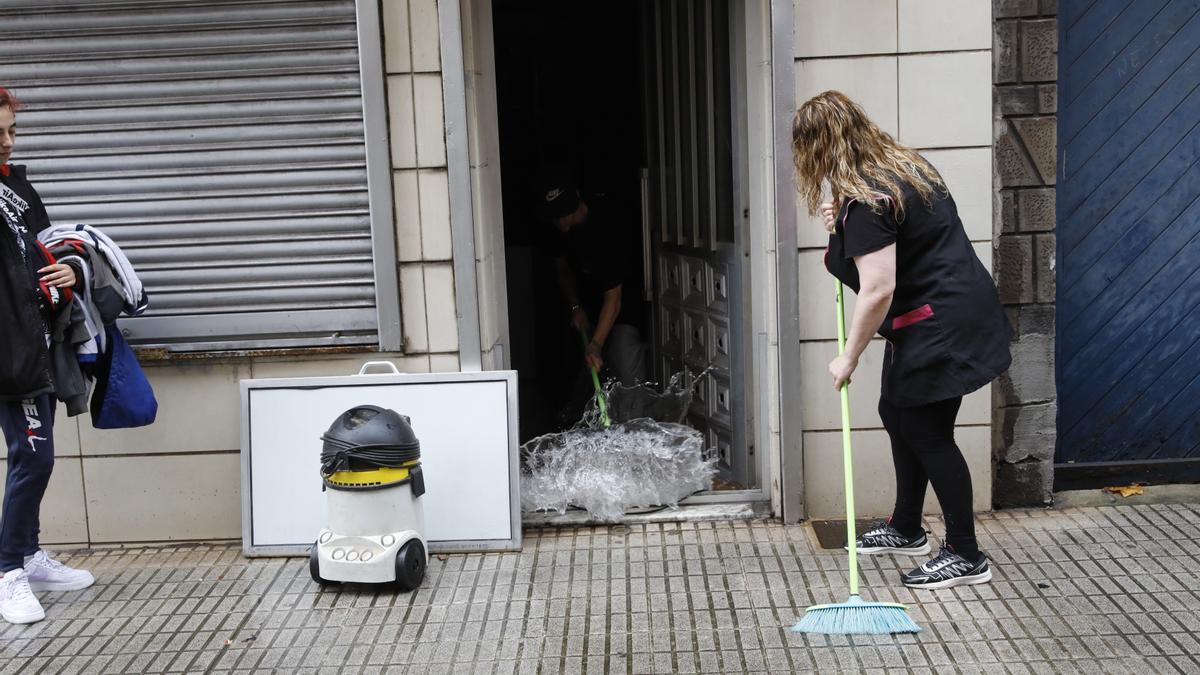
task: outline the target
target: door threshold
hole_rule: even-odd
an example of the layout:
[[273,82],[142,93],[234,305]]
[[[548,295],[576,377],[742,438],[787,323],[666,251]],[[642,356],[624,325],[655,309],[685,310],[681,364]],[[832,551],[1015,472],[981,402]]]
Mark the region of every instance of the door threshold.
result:
[[675,507],[667,507],[647,513],[627,513],[615,521],[600,520],[585,510],[573,510],[562,513],[554,512],[539,512],[523,514],[522,522],[524,527],[568,527],[622,524],[626,525],[659,523],[752,520],[770,516],[770,505],[765,503],[758,504],[746,502],[682,505]]
[[1189,504],[1200,503],[1200,484],[1171,484],[1169,485],[1149,485],[1141,486],[1141,491],[1124,496],[1098,489],[1059,491],[1053,494],[1053,508],[1070,508],[1121,505],[1154,504]]

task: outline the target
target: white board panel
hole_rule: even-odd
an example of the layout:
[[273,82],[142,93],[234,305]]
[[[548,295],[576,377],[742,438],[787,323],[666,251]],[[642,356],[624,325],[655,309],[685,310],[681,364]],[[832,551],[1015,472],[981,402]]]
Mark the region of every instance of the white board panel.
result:
[[341,413],[360,404],[378,405],[408,416],[421,446],[421,458],[427,491],[424,496],[425,534],[431,550],[498,549],[520,548],[519,496],[516,492],[516,427],[515,378],[505,373],[451,373],[434,375],[367,376],[243,381],[243,484],[249,493],[243,495],[244,547],[248,555],[302,553],[325,524],[325,498],[319,473],[321,436]]

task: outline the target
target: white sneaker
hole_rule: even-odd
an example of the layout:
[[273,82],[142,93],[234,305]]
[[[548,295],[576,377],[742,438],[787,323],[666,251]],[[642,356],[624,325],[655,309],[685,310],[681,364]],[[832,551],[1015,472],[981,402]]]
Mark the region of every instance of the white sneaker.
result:
[[51,558],[44,550],[40,550],[25,563],[24,571],[28,577],[30,589],[38,591],[69,591],[85,589],[94,583],[94,577],[89,571],[71,568]]
[[14,624],[26,624],[40,621],[45,618],[45,613],[40,603],[32,592],[27,574],[21,568],[7,572],[0,580],[0,615],[5,620]]

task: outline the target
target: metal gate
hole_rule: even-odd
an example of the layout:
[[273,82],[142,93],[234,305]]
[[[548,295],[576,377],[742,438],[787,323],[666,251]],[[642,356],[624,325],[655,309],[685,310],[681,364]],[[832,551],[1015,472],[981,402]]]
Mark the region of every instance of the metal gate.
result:
[[1070,463],[1200,458],[1200,48],[1200,0],[1126,0],[1097,2],[1064,0],[1060,5],[1057,225],[1057,364],[1059,412],[1057,462]]
[[[2,80],[25,101],[16,161],[26,163],[55,223],[92,223],[124,247],[151,293],[151,310],[143,317],[122,321],[122,327],[136,343],[199,349],[380,343],[394,349],[400,343],[390,204],[378,202],[378,195],[391,195],[387,166],[368,192],[368,155],[387,156],[383,132],[369,149],[364,128],[364,84],[382,80],[379,72],[360,73],[360,59],[378,62],[377,44],[360,55],[356,0],[211,0],[75,0],[50,4],[33,0],[0,0]],[[382,226],[372,230],[372,210]],[[378,34],[377,23],[362,32]]]
[[646,128],[648,170],[645,181],[646,235],[654,278],[655,370],[660,379],[682,371],[696,390],[688,422],[707,435],[709,450],[718,456],[723,477],[739,487],[751,487],[754,480],[748,449],[742,356],[744,320],[742,248],[737,235],[734,190],[730,41],[730,7],[727,0],[660,0],[645,4]]

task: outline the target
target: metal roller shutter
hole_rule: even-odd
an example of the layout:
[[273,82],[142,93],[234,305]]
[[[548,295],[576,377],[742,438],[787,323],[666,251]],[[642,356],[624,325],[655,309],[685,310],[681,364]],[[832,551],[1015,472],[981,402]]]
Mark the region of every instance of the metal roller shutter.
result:
[[[19,116],[20,135],[14,162],[26,163],[55,223],[89,223],[104,230],[126,250],[148,288],[152,306],[145,316],[121,321],[134,342],[180,349],[231,349],[255,347],[379,343],[378,303],[395,306],[394,283],[376,283],[377,269],[395,271],[391,235],[372,234],[356,4],[354,0],[107,0],[1,0],[0,79],[27,104]],[[379,219],[390,230],[390,207]]]

